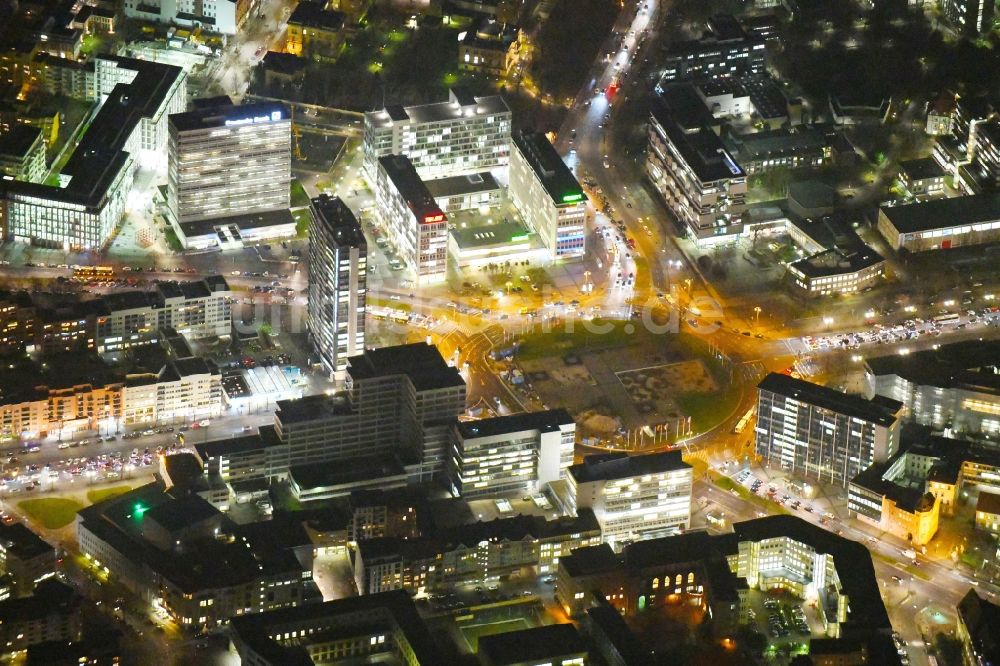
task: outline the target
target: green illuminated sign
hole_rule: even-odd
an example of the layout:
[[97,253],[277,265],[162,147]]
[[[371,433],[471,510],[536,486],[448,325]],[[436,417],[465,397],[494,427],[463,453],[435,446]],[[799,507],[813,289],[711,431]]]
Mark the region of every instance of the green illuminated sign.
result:
[[569,202],[581,200],[583,196],[582,192],[577,194],[572,194],[563,196],[562,199],[563,202]]
[[528,240],[529,236],[526,234],[520,234],[522,235],[513,236],[510,238],[511,242],[515,242],[524,241]]

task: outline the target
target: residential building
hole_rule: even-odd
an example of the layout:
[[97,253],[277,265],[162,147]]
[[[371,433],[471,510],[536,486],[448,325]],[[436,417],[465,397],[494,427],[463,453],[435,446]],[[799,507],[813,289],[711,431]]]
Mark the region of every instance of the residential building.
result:
[[582,666],[590,661],[590,655],[586,642],[572,623],[549,625],[487,636],[483,636],[478,646],[477,655],[481,666],[541,666],[545,664],[552,666]]
[[451,430],[451,451],[448,468],[452,494],[466,498],[488,496],[493,497],[530,494],[543,490],[547,484],[563,477],[573,461],[576,425],[569,413],[562,409],[531,412],[472,421],[456,421]]
[[592,512],[583,509],[577,517],[564,517],[548,520],[540,516],[516,516],[440,529],[416,538],[383,537],[358,542],[353,564],[357,590],[363,595],[403,588],[412,594],[454,589],[455,586],[493,581],[529,571],[536,575],[554,573],[561,558],[569,555],[572,550],[600,543],[600,529]]
[[928,157],[901,162],[899,176],[900,181],[909,194],[913,196],[934,196],[942,194],[944,186],[945,171],[935,159]]
[[853,478],[876,462],[885,462],[898,451],[899,431],[904,406],[901,402],[878,395],[870,400],[847,394],[783,374],[771,373],[758,384],[758,400],[756,434],[756,451],[769,464],[791,473],[803,475],[846,487]]
[[1000,534],[1000,493],[992,493],[983,491],[979,493],[975,509],[975,527],[981,530],[990,532],[994,534]]
[[498,22],[494,19],[483,18],[474,30],[469,30],[459,35],[458,58],[458,67],[463,70],[480,72],[498,77],[506,75],[517,60],[520,43],[520,32],[519,27]]
[[10,586],[11,596],[22,597],[32,594],[39,583],[55,575],[56,565],[55,549],[30,530],[22,523],[17,522],[9,525],[0,524],[0,575]]
[[34,183],[41,183],[45,178],[47,170],[46,165],[46,148],[42,133],[38,128],[28,125],[16,124],[8,131],[0,136],[0,173],[16,180]]
[[746,208],[747,177],[745,173],[726,149],[711,127],[712,117],[691,85],[681,84],[666,87],[655,101],[649,124],[646,172],[657,192],[700,247],[734,240],[743,230],[743,214]]
[[908,474],[912,467],[908,462],[909,452],[905,450],[885,463],[876,463],[853,478],[848,486],[848,509],[851,515],[868,524],[919,547],[927,544],[936,533],[941,509],[939,496],[926,489],[926,476]]
[[232,643],[243,664],[257,666],[298,666],[317,662],[328,663],[350,660],[405,663],[411,666],[435,666],[447,662],[409,595],[402,590],[347,598],[305,606],[234,618],[231,623]]
[[993,243],[1000,239],[1000,192],[959,197],[938,199],[896,206],[880,206],[879,211],[877,229],[893,249],[916,252]]
[[885,259],[869,247],[863,246],[846,250],[838,248],[828,249],[788,264],[788,273],[793,284],[800,289],[812,295],[829,295],[858,293],[875,285],[882,279],[885,273]]
[[311,576],[313,546],[299,518],[276,516],[267,522],[236,525],[187,485],[166,486],[158,480],[80,511],[76,526],[81,553],[95,566],[104,567],[118,583],[149,604],[156,600],[181,628],[204,631],[237,616],[281,608],[295,608],[316,595]]
[[970,589],[957,606],[957,619],[955,637],[962,643],[962,666],[976,666],[1000,663],[1000,607],[980,597],[974,588]]
[[946,19],[950,22],[957,32],[966,36],[976,37],[991,30],[993,25],[994,3],[989,0],[942,0],[941,9]]
[[587,233],[587,198],[572,172],[543,133],[522,131],[514,134],[510,165],[510,194],[513,202],[529,226],[537,233],[553,259],[567,258],[583,256],[586,252],[585,241]]
[[290,206],[291,160],[291,123],[288,109],[281,103],[263,103],[235,106],[223,97],[224,102],[169,116],[167,204],[174,224],[182,226],[200,220],[225,218],[285,209]]
[[390,242],[401,256],[404,261],[416,274],[416,282],[421,286],[443,282],[446,278],[447,262],[448,220],[421,179],[409,158],[402,155],[389,155],[378,158],[378,170],[375,191],[376,206]]
[[649,608],[680,604],[703,612],[715,637],[732,637],[739,624],[746,622],[750,590],[784,590],[815,605],[829,639],[865,643],[872,663],[887,664],[900,663],[889,635],[891,627],[867,548],[794,516],[772,516],[734,524],[734,533],[715,536],[700,532],[631,543],[617,556],[608,545],[580,549],[560,560],[556,595],[570,617],[579,617],[603,600],[627,619]]
[[106,245],[122,218],[137,162],[154,161],[166,152],[166,115],[184,110],[186,103],[186,75],[180,67],[110,55],[94,57],[93,96],[102,102],[86,133],[59,174],[60,187],[30,182],[0,181],[0,222],[8,239],[53,248],[96,250]]
[[211,483],[231,484],[243,481],[287,478],[292,468],[348,477],[334,495],[348,495],[359,487],[351,483],[378,484],[368,473],[401,475],[403,483],[425,481],[443,472],[448,451],[449,428],[465,409],[466,385],[456,368],[448,366],[435,347],[422,343],[368,350],[348,361],[346,391],[333,396],[319,395],[277,402],[274,425],[261,428],[258,434],[203,443],[195,446]]
[[601,527],[603,540],[617,549],[630,542],[675,534],[690,527],[693,474],[691,466],[684,462],[680,450],[632,456],[624,453],[597,454],[585,456],[582,463],[569,467],[567,478],[567,505],[570,512],[586,509],[593,510]]
[[306,0],[299,3],[288,18],[285,39],[285,51],[296,56],[319,60],[334,60],[339,54],[344,35],[345,13],[325,8],[323,4]]
[[498,207],[501,202],[501,187],[490,172],[482,172],[471,174],[440,178],[424,182],[435,201],[445,214],[449,214],[461,211],[486,208],[491,209]]
[[312,222],[309,241],[309,252],[308,323],[311,340],[325,371],[332,376],[345,371],[348,358],[363,353],[365,346],[365,319],[367,284],[367,244],[360,225],[353,213],[341,199],[324,194],[311,200]]
[[5,599],[0,604],[0,653],[8,656],[35,644],[52,641],[69,641],[80,640],[82,628],[82,598],[70,587],[54,579],[40,583],[32,596]]
[[1000,343],[971,340],[915,352],[909,355],[890,355],[865,359],[866,394],[887,396],[903,403],[908,420],[940,430],[947,428],[951,431],[994,434],[1000,432],[1000,379],[993,370],[1000,362]]
[[662,63],[661,82],[665,83],[748,73],[761,74],[766,66],[765,41],[759,37],[747,34],[737,20],[732,15],[718,14],[708,20],[710,35],[700,40],[676,43],[672,45]]
[[184,26],[201,28],[208,32],[230,35],[236,34],[244,25],[247,19],[259,11],[260,0],[125,0],[123,7],[123,14],[130,18]]
[[408,107],[390,106],[380,111],[366,113],[364,119],[364,174],[371,184],[377,183],[379,158],[390,155],[403,155],[410,159],[420,177],[427,179],[478,172],[508,165],[510,152],[511,111],[501,96],[475,97],[462,88],[452,88],[447,102]]

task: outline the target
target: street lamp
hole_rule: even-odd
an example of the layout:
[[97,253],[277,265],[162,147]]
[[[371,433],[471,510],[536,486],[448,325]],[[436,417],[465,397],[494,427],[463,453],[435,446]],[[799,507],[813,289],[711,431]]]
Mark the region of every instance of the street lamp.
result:
[[759,316],[761,312],[762,308],[760,306],[756,306],[754,307],[755,317],[755,323],[759,323]]
[[685,278],[684,281],[685,284],[688,292],[690,295],[691,290],[692,280],[689,278]]

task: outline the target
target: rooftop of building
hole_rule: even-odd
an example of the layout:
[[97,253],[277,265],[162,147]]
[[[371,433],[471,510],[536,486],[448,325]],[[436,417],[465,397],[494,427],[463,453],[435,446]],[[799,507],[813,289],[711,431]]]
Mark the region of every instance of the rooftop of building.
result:
[[981,491],[977,500],[976,509],[977,513],[995,514],[1000,514],[1000,493],[994,493]]
[[249,230],[292,225],[296,222],[290,210],[281,207],[281,209],[238,214],[179,223],[185,237],[189,239],[209,235],[214,236],[219,229],[234,225],[242,232]]
[[259,428],[257,433],[233,435],[232,437],[195,444],[195,449],[200,457],[204,461],[222,456],[228,456],[251,451],[262,451],[267,447],[283,445],[276,433],[273,425],[267,425]]
[[548,432],[559,431],[562,427],[575,423],[572,417],[564,408],[533,412],[526,412],[478,420],[457,422],[456,429],[463,439],[469,439],[509,434],[529,430],[537,430],[543,433]]
[[304,71],[308,64],[308,61],[293,54],[275,51],[268,51],[261,60],[261,66],[266,70],[279,74],[287,76],[293,76]]
[[900,402],[881,396],[876,396],[870,400],[860,396],[845,393],[800,379],[778,373],[770,373],[758,384],[758,389],[774,393],[848,416],[855,417],[867,422],[886,427],[890,426],[897,422],[899,413],[903,406]]
[[410,159],[404,155],[385,155],[378,159],[379,169],[384,171],[419,223],[436,223],[445,222],[447,218],[436,202],[424,182],[420,177]]
[[506,245],[517,242],[530,242],[533,233],[518,221],[510,221],[472,227],[454,228],[448,231],[460,249],[484,248]]
[[337,31],[343,28],[346,17],[344,13],[338,11],[325,9],[323,4],[309,1],[299,2],[287,20],[289,24],[330,31]]
[[54,557],[54,548],[22,523],[16,522],[9,525],[0,524],[0,545],[5,551],[8,557],[12,556],[22,560],[32,559],[39,556],[52,554]]
[[960,621],[964,624],[974,651],[982,663],[995,664],[1000,662],[1000,607],[981,598],[975,590],[971,588],[958,604],[957,609]]
[[21,357],[4,364],[0,364],[0,406],[46,399],[51,391],[68,391],[79,387],[102,388],[123,382],[125,375],[123,371],[107,365],[96,354],[80,352],[64,352],[45,356],[39,362],[27,357]]
[[436,347],[424,342],[413,343],[367,350],[363,354],[348,358],[348,373],[354,382],[375,378],[406,375],[418,391],[423,391],[466,386],[458,369],[447,364]]
[[323,394],[315,394],[293,399],[281,400],[276,401],[276,419],[284,425],[300,422],[307,422],[331,416],[354,413],[351,404],[346,394],[327,395]]
[[586,201],[587,197],[573,173],[560,156],[544,133],[538,132],[521,131],[515,133],[512,138],[515,147],[528,164],[555,205],[577,205]]
[[691,84],[675,84],[666,87],[654,101],[652,112],[653,119],[663,130],[666,136],[701,181],[708,182],[745,177],[743,170],[725,149],[720,139],[711,128],[711,115]]
[[154,521],[169,532],[174,532],[209,519],[217,517],[220,513],[212,504],[196,494],[186,494],[171,501],[165,501],[148,509],[143,516],[146,520]]
[[936,349],[926,349],[906,355],[894,354],[865,359],[866,371],[875,376],[895,375],[916,385],[932,386],[943,389],[958,388],[1000,396],[1000,374],[996,373],[1000,365],[1000,341],[989,341],[970,340],[943,345]]
[[17,123],[12,126],[9,131],[0,135],[0,156],[6,156],[13,157],[20,159],[27,155],[29,151],[36,142],[40,140],[42,132],[38,127]]
[[381,454],[379,455],[358,457],[347,459],[340,459],[335,462],[305,465],[296,465],[289,468],[289,479],[299,490],[306,491],[341,486],[354,483],[402,476],[407,473],[399,458],[391,454]]
[[911,513],[927,511],[933,509],[934,497],[929,493],[925,493],[922,486],[918,487],[909,487],[898,484],[891,480],[884,478],[886,472],[892,464],[889,463],[876,463],[853,478],[850,484],[859,486],[877,494],[882,495],[894,502],[897,507]]
[[116,630],[104,631],[89,628],[84,639],[75,641],[60,640],[46,641],[29,645],[25,657],[24,666],[79,666],[83,664],[97,666],[110,666],[119,663],[121,632]]
[[826,134],[818,129],[810,126],[799,126],[790,128],[781,128],[748,133],[732,136],[731,139],[737,148],[739,158],[747,161],[765,159],[786,155],[794,155],[809,151],[820,151],[830,145]]
[[592,454],[584,457],[583,462],[570,467],[567,472],[579,483],[598,481],[605,481],[692,468],[682,460],[681,450],[674,450],[633,456],[623,453]]
[[[170,115],[168,121],[170,127],[179,132],[184,132],[217,129],[223,127],[236,127],[250,125],[261,125],[289,119],[290,114],[287,106],[279,102],[263,102],[238,105],[224,102],[214,106],[200,105],[192,110]],[[309,2],[300,2],[298,7],[313,4]]]
[[517,38],[519,30],[516,25],[502,23],[490,18],[485,18],[480,21],[475,30],[469,30],[459,37],[462,43],[484,49],[501,49],[506,50]]
[[425,181],[427,189],[435,199],[499,190],[500,186],[489,171],[448,177]]
[[498,634],[482,636],[479,640],[477,653],[481,659],[485,658],[491,666],[511,666],[529,663],[541,663],[542,661],[564,659],[587,654],[587,645],[573,624],[554,624]]
[[617,654],[621,656],[624,664],[628,666],[640,666],[654,660],[650,649],[642,645],[623,618],[620,612],[608,603],[604,598],[596,600],[598,605],[587,610],[588,620],[605,637]]
[[[409,645],[415,663],[431,665],[446,663],[408,593],[402,589],[291,608],[235,617],[230,621],[234,642],[245,644],[262,658],[284,666],[312,666],[313,662],[302,639],[282,643],[272,637],[278,628],[289,625],[323,627],[333,630],[371,623],[373,614],[382,616],[397,627]],[[322,640],[323,632],[317,633],[317,640]]]
[[931,157],[927,157],[900,162],[900,174],[909,180],[913,181],[934,178],[942,178],[946,175],[944,169],[940,166],[936,160]]
[[880,211],[899,233],[913,233],[1000,220],[1000,193],[985,193],[951,198],[944,198],[897,206],[881,206]]
[[363,249],[367,248],[366,240],[357,217],[340,197],[331,197],[324,193],[310,200],[313,217],[313,234],[318,238],[322,238],[326,243],[330,243],[337,247],[354,247]]
[[826,277],[856,272],[874,267],[885,262],[883,257],[866,245],[853,251],[836,248],[826,250],[794,262],[790,266],[792,270],[797,271],[810,278]]
[[473,97],[467,90],[457,87],[450,90],[448,101],[416,106],[407,106],[393,105],[379,111],[365,113],[365,124],[380,128],[392,127],[395,123],[418,124],[455,120],[464,117],[478,117],[501,114],[510,116],[511,111],[501,95]]
[[78,613],[80,598],[71,587],[51,578],[39,583],[31,596],[16,598],[10,598],[0,601],[0,624],[7,626],[21,622],[42,621],[55,614],[71,615]]

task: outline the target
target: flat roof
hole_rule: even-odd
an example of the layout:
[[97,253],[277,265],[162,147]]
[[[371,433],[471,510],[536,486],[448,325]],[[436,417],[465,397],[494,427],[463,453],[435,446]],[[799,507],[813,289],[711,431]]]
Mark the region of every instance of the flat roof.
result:
[[439,223],[448,220],[435,201],[428,188],[418,174],[410,159],[406,155],[384,155],[378,159],[380,169],[384,170],[387,176],[404,200],[419,222],[432,222]]
[[976,506],[976,512],[992,514],[1000,514],[1000,494],[985,491],[981,491],[978,498]]
[[315,198],[311,199],[310,206],[313,215],[314,225],[313,233],[317,233],[317,229],[321,229],[324,242],[333,244],[337,247],[353,247],[363,249],[367,248],[366,240],[357,218],[344,201],[338,197],[331,197],[324,193]]
[[185,237],[189,239],[207,235],[215,236],[217,229],[234,225],[241,231],[288,225],[295,225],[296,221],[289,208],[212,218],[180,223],[180,227]]
[[406,471],[403,465],[395,455],[382,455],[358,457],[320,464],[296,465],[289,468],[289,477],[300,489],[307,490],[342,485],[354,482],[362,482],[391,477],[405,475]]
[[455,427],[463,439],[469,439],[515,433],[527,430],[538,430],[542,432],[550,432],[560,430],[562,426],[573,424],[574,420],[566,409],[557,409],[535,412],[528,412],[472,421],[459,421]]
[[711,115],[692,85],[684,83],[669,85],[653,100],[652,117],[700,180],[706,182],[745,177],[745,173],[725,148],[721,140],[710,127]]
[[905,161],[900,163],[900,169],[901,175],[905,175],[909,180],[920,180],[932,178],[942,178],[946,175],[944,169],[940,166],[936,160],[930,157],[916,159]]
[[500,186],[489,171],[448,177],[425,181],[427,189],[435,199],[499,190]]
[[30,559],[50,553],[54,555],[54,548],[22,523],[16,522],[9,525],[0,524],[0,543],[8,554],[22,560]]
[[313,28],[334,31],[340,30],[344,24],[346,16],[342,12],[324,9],[322,4],[313,2],[300,2],[287,20],[289,24],[295,24]]
[[853,251],[847,251],[837,248],[826,250],[792,263],[791,268],[810,278],[817,278],[852,273],[873,267],[884,262],[884,258],[876,252],[864,246]]
[[352,413],[351,404],[345,394],[330,395],[322,394],[315,394],[293,399],[276,401],[276,418],[283,424],[312,421],[321,418],[332,415]]
[[633,456],[623,453],[596,454],[585,456],[582,463],[571,466],[567,471],[579,483],[603,480],[604,481],[632,477],[638,475],[653,474],[691,468],[691,466],[683,461],[681,451],[676,450]]
[[945,389],[958,388],[1000,396],[1000,376],[994,370],[1000,366],[1000,340],[969,340],[943,345],[936,349],[926,349],[906,355],[893,354],[865,359],[866,371],[876,376],[896,375],[916,385],[932,386]]
[[473,227],[451,229],[450,233],[459,247],[463,249],[501,245],[505,245],[515,242],[528,240],[533,233],[519,222],[513,221]]
[[38,127],[17,123],[12,126],[9,131],[0,135],[0,155],[5,156],[13,156],[19,159],[24,157],[32,147],[36,141],[40,139],[42,132]]
[[[168,122],[171,127],[181,132],[205,130],[223,127],[234,127],[248,125],[260,125],[289,119],[290,113],[287,106],[279,102],[263,102],[240,105],[235,105],[230,102],[212,106],[202,105],[192,110],[169,115]],[[300,7],[312,3],[300,3]]]
[[354,382],[373,378],[406,375],[419,391],[462,386],[466,386],[458,369],[447,364],[436,347],[425,342],[414,343],[367,350],[362,354],[348,358],[348,373]]
[[365,122],[377,128],[392,127],[395,123],[408,124],[416,124],[438,122],[459,119],[463,117],[472,117],[511,113],[510,109],[501,95],[474,97],[464,90],[456,87],[450,90],[449,101],[416,106],[405,106],[396,105],[388,106],[383,110],[365,113]]
[[897,414],[904,404],[881,395],[869,400],[860,396],[848,394],[800,379],[778,373],[770,373],[758,385],[758,390],[771,392],[793,399],[882,426],[887,427],[897,422]]
[[1000,193],[986,193],[975,195],[938,199],[898,206],[881,206],[880,211],[899,233],[916,233],[930,230],[950,228],[963,225],[972,225],[987,222],[1000,221]]
[[567,623],[549,625],[491,635],[483,636],[479,639],[477,653],[481,659],[485,658],[491,666],[509,666],[549,659],[565,658],[588,653],[587,646],[574,625]]
[[546,136],[540,132],[521,131],[514,134],[512,138],[515,146],[542,184],[549,196],[556,205],[575,205],[585,202],[587,198],[576,178]]

